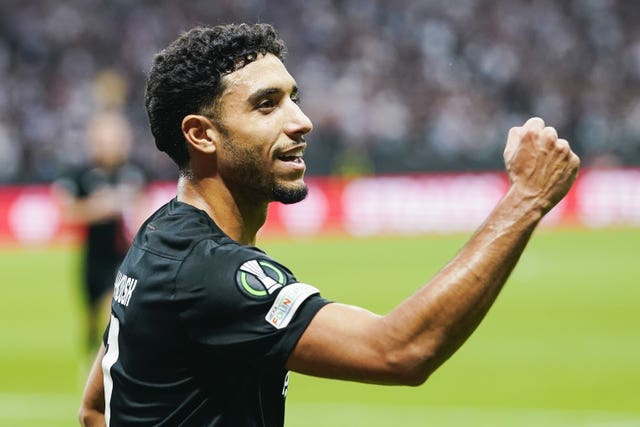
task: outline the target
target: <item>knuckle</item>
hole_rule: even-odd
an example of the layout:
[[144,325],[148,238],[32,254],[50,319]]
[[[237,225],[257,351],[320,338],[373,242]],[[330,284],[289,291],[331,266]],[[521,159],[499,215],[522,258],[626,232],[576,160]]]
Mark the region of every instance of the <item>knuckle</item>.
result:
[[543,119],[539,117],[532,117],[527,121],[525,125],[527,125],[539,128],[543,128],[545,125],[545,123]]
[[567,153],[567,154],[571,151],[570,148],[568,141],[564,139],[559,139],[555,142],[556,148],[556,150],[562,153]]
[[523,141],[535,141],[538,137],[539,135],[539,131],[534,129],[528,129],[523,135],[521,139]]
[[558,135],[557,130],[553,127],[546,127],[543,129],[543,133],[545,136],[546,137],[556,140],[558,139]]

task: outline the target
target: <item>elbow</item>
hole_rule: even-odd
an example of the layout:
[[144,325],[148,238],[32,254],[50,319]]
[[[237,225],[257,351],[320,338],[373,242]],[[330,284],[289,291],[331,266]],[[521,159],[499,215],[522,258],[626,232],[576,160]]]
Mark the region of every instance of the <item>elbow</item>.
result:
[[420,359],[419,360],[410,365],[406,367],[400,378],[401,380],[401,385],[413,387],[417,387],[423,385],[430,377],[434,370],[430,368],[431,364],[424,360]]
[[435,370],[438,365],[435,362],[435,354],[427,348],[419,346],[413,344],[409,344],[402,349],[386,353],[386,364],[392,376],[392,382],[397,385],[416,387],[424,384]]
[[91,419],[91,415],[89,410],[83,405],[84,406],[81,406],[78,412],[78,419],[80,426],[85,427],[90,426]]
[[80,408],[78,412],[78,420],[81,427],[105,426],[104,419],[104,414],[94,409],[87,408],[83,404]]
[[88,413],[87,409],[83,406],[82,405],[78,411],[78,419],[80,426],[85,427],[89,425],[88,422],[89,422]]
[[421,372],[416,372],[408,373],[404,375],[400,384],[404,386],[417,387],[423,385],[427,380],[431,374],[428,372],[423,372],[419,371]]

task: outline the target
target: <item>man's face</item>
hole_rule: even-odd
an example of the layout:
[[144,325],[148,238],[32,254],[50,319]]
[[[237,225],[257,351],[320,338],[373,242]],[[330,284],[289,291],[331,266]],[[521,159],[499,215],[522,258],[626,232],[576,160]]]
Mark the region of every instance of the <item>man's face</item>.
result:
[[222,143],[218,148],[218,172],[232,192],[236,192],[267,201],[275,200],[285,203],[295,203],[305,198],[307,189],[303,179],[305,166],[302,156],[306,146],[303,136],[312,130],[312,123],[299,107],[297,89],[295,81],[278,58],[268,53],[238,70],[223,77],[225,88],[220,99],[217,122],[222,135]]
[[86,140],[88,144],[88,148],[91,159],[95,164],[108,169],[116,168],[126,161],[130,153],[132,138],[132,132],[129,124],[124,117],[114,113],[100,113],[88,122],[87,129]]

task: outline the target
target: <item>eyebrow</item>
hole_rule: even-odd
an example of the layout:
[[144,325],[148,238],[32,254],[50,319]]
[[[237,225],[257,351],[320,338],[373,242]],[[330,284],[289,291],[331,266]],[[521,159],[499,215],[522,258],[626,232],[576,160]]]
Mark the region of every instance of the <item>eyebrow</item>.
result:
[[[276,94],[281,94],[285,92],[282,89],[277,87],[270,87],[268,88],[260,89],[250,95],[247,100],[251,104],[255,104],[261,99]],[[298,87],[294,85],[291,90],[291,95],[295,96],[298,92]]]

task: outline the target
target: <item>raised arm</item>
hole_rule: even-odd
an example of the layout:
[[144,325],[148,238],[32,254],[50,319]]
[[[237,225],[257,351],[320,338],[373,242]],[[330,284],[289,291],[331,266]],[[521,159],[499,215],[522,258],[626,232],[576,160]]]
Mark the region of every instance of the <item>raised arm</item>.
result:
[[104,389],[101,363],[105,353],[105,347],[103,343],[101,346],[90,372],[82,397],[82,401],[78,416],[81,426],[86,427],[104,427],[105,423],[104,410],[105,412]]
[[431,280],[387,315],[379,316],[359,308],[338,304],[329,304],[319,311],[301,338],[288,361],[287,368],[310,375],[375,383],[419,385],[460,347],[481,321],[496,298],[511,272],[540,220],[568,191],[577,175],[579,160],[566,141],[558,138],[555,128],[547,127],[540,118],[532,118],[522,127],[515,127],[510,130],[504,154],[505,163],[512,185],[484,223],[454,258]]

